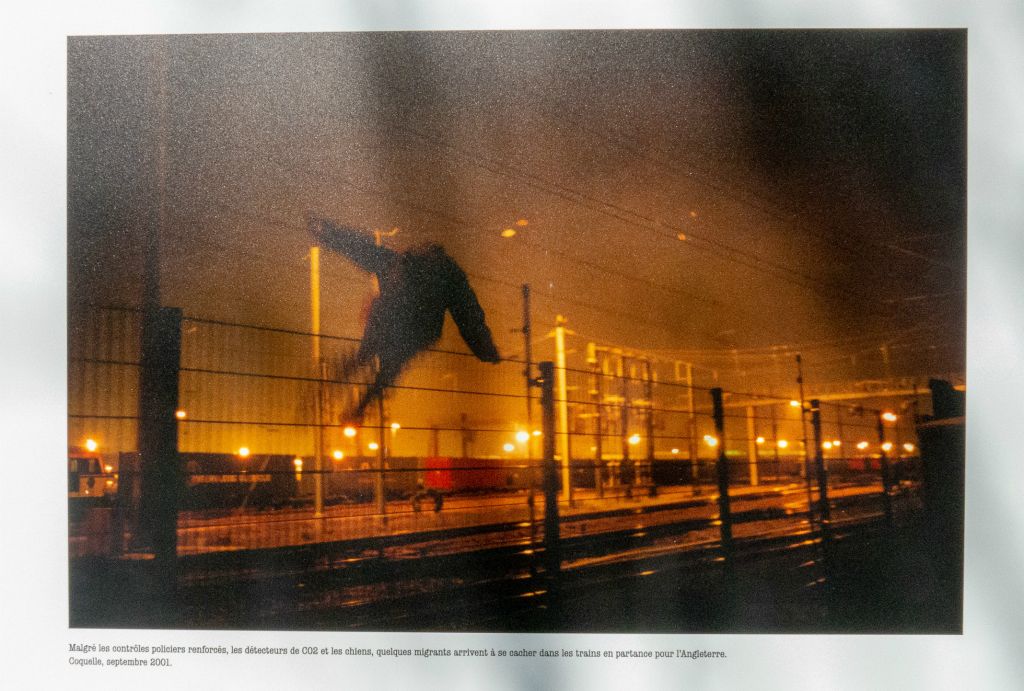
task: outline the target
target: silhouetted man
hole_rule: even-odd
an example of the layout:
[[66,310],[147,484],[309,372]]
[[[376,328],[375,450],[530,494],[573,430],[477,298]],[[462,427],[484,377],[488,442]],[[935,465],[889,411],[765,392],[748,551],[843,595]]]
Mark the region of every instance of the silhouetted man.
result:
[[340,253],[361,268],[378,276],[379,294],[371,304],[363,337],[354,358],[344,368],[347,373],[358,367],[370,364],[377,357],[379,366],[375,380],[361,396],[353,417],[360,421],[367,406],[383,394],[383,389],[394,383],[406,363],[417,354],[437,342],[441,336],[446,311],[450,311],[461,335],[476,357],[485,362],[498,363],[500,359],[484,314],[464,272],[439,244],[432,243],[399,252],[377,245],[370,236],[357,230],[336,225],[325,219],[310,217],[309,231],[321,247]]

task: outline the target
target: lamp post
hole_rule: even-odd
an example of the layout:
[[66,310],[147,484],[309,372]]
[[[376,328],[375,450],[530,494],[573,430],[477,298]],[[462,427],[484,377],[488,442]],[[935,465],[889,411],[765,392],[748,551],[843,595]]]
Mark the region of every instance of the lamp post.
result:
[[313,245],[310,250],[311,331],[312,329],[311,350],[313,369],[316,379],[316,389],[314,409],[314,415],[316,422],[314,464],[314,517],[323,516],[323,452],[324,440],[323,417],[323,366],[320,349],[320,246]]

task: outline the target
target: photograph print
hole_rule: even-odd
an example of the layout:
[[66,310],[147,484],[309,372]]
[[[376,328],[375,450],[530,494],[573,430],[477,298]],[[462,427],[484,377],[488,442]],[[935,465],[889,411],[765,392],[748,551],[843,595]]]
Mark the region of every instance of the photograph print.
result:
[[456,632],[957,634],[962,633],[966,362],[966,31],[894,30],[710,30],[472,31],[70,36],[67,41],[68,598],[72,628]]

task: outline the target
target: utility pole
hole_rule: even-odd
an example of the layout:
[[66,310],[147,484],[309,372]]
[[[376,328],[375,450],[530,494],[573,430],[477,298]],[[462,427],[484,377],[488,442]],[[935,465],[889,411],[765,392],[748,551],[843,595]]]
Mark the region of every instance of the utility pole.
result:
[[603,461],[603,385],[602,381],[603,373],[602,361],[596,344],[590,343],[588,347],[588,360],[592,373],[591,395],[595,403],[594,421],[595,419],[594,475],[595,490],[599,498],[604,498]]
[[550,361],[539,362],[543,429],[543,471],[545,505],[544,528],[544,557],[546,576],[549,581],[549,590],[560,573],[561,560],[560,545],[560,526],[557,493],[557,471],[554,459],[555,449],[555,424],[553,383],[554,367]]
[[556,383],[558,391],[558,417],[559,429],[557,443],[562,462],[563,500],[571,504],[573,500],[570,467],[570,444],[568,422],[568,402],[567,398],[565,328],[566,318],[561,315],[557,315],[555,332],[556,356]]
[[[375,493],[376,507],[378,514],[383,515],[386,511],[386,492],[385,469],[388,450],[386,446],[385,435],[385,421],[384,390],[377,400],[378,425],[379,423],[377,446],[377,462],[378,466],[375,483]],[[393,227],[390,231],[384,231],[374,228],[373,233],[376,247],[382,246],[384,237],[391,237],[399,233],[399,228]],[[379,277],[375,272],[372,277],[373,293],[378,296],[380,292]],[[381,367],[379,356],[377,366],[379,371]]]
[[527,431],[526,452],[528,480],[529,484],[528,493],[528,504],[530,513],[531,535],[531,544],[535,531],[535,508],[536,474],[534,466],[533,441],[532,390],[535,384],[533,373],[532,348],[532,325],[530,299],[530,284],[522,284],[523,316],[522,332],[524,340],[524,370]]
[[757,486],[759,483],[758,470],[758,457],[754,411],[754,406],[747,406],[747,426],[748,448],[749,477],[751,486]]
[[650,360],[645,357],[643,361],[644,365],[645,387],[645,396],[647,400],[646,434],[647,438],[646,451],[646,470],[643,476],[642,484],[648,485],[653,489],[653,468],[655,459],[654,392],[654,385],[655,373]]
[[627,497],[631,496],[632,486],[634,482],[634,475],[632,471],[632,463],[630,455],[629,442],[629,374],[626,362],[626,356],[620,351],[616,349],[617,361],[617,374],[620,380],[621,403],[620,440],[622,452],[622,458],[619,468],[620,482],[626,485]]
[[699,480],[698,447],[696,439],[696,422],[693,387],[693,364],[689,362],[681,363],[677,361],[675,365],[675,376],[677,383],[681,379],[679,368],[680,363],[685,365],[685,378],[687,390],[688,419],[687,428],[688,453],[691,466],[691,476],[694,483]]
[[385,426],[386,422],[383,396],[379,396],[377,402],[377,407],[379,428],[377,438],[377,454],[378,470],[375,489],[376,499],[376,507],[378,515],[383,515],[386,511],[386,477],[385,479],[387,451],[385,433]]
[[812,517],[812,500],[811,477],[809,465],[809,450],[807,437],[806,416],[806,407],[804,395],[804,383],[801,354],[796,354],[796,360],[798,371],[797,381],[799,386],[800,404],[800,412],[804,454],[804,461],[802,470],[806,485],[808,501],[808,515]]
[[314,415],[316,421],[314,463],[314,517],[323,516],[323,458],[324,436],[323,414],[324,402],[324,371],[320,348],[320,247],[315,245],[310,248],[311,328],[312,332],[311,347],[311,357],[316,380]]

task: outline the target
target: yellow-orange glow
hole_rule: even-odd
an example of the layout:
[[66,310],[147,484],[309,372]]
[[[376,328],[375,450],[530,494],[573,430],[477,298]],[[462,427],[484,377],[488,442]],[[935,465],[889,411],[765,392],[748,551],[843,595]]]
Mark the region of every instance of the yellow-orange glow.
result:
[[392,422],[390,426],[391,430],[397,432],[401,427],[400,423],[396,422]]
[[186,419],[187,415],[186,411],[182,409],[180,409],[175,411],[175,416],[178,420],[182,420]]
[[885,411],[882,415],[883,420],[890,422],[895,422],[897,419],[897,415],[889,411]]
[[636,445],[640,443],[641,439],[640,434],[632,434],[628,439],[628,443],[631,445]]
[[800,407],[800,401],[796,400],[791,400],[788,404],[792,407]]
[[717,446],[719,442],[717,438],[711,435],[705,435],[704,440],[707,445],[711,447]]
[[303,466],[303,460],[297,457],[293,459],[293,464],[296,469],[297,470],[301,470]]
[[515,448],[514,444],[508,442],[503,445],[503,450],[508,453],[508,452],[512,452]]
[[99,445],[94,439],[90,438],[85,441],[85,447],[88,451],[93,452],[97,450]]
[[756,445],[757,444],[764,444],[766,440],[763,436],[758,436],[755,440]]
[[780,439],[777,443],[777,447],[784,449],[788,447],[789,443],[786,439]]
[[524,430],[516,432],[515,439],[520,443],[524,443],[528,441],[530,437],[530,433]]
[[888,452],[892,450],[893,446],[892,442],[886,442],[881,445],[882,450],[886,452]]
[[247,458],[250,454],[250,449],[244,446],[239,448],[238,452],[238,456],[242,458]]
[[337,460],[343,460],[344,458],[344,453],[340,450],[334,450],[333,454],[332,454],[334,459]]
[[506,238],[510,238],[516,236],[516,231],[511,228],[507,228],[501,231],[501,237]]
[[374,451],[378,450],[380,448],[378,443],[374,442],[372,442],[368,444],[368,446],[369,450]]
[[343,430],[344,436],[348,438],[352,438],[356,436],[357,431],[356,431],[355,427],[350,426],[346,426]]
[[868,448],[869,444],[870,443],[866,441],[862,441],[857,444],[857,449],[862,450],[864,450]]

